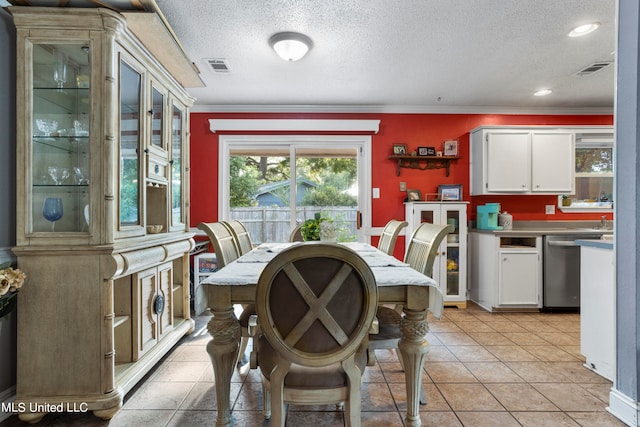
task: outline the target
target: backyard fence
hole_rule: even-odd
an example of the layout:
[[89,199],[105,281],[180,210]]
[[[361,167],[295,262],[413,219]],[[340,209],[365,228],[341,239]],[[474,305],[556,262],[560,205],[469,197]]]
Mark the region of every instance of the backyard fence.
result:
[[[248,230],[254,243],[277,242],[283,242],[288,241],[291,232],[290,211],[289,207],[277,207],[238,207],[230,209],[230,218],[238,220],[244,223]],[[334,207],[306,206],[296,208],[296,223],[300,224],[309,219],[313,219],[316,213],[321,213],[323,217],[331,218],[336,226],[338,239],[342,241],[351,241],[356,240],[357,230],[357,209],[353,207]]]

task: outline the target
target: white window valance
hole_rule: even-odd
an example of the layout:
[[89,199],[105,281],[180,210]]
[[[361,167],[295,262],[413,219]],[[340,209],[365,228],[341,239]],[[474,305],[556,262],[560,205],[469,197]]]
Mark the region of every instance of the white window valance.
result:
[[304,119],[209,119],[210,129],[213,133],[221,131],[327,131],[350,132],[371,132],[377,134],[379,130],[380,120],[352,120]]

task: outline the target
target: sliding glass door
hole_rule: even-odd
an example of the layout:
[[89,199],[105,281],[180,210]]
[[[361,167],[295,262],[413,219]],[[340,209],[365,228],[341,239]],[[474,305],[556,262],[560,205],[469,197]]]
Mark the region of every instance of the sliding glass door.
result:
[[370,224],[369,210],[369,199],[363,196],[370,194],[370,172],[364,159],[369,157],[370,137],[290,136],[268,136],[258,137],[220,136],[220,219],[238,219],[246,224],[255,243],[288,241],[291,230],[297,225],[318,215],[333,221],[339,241],[365,241],[366,236],[362,224]]

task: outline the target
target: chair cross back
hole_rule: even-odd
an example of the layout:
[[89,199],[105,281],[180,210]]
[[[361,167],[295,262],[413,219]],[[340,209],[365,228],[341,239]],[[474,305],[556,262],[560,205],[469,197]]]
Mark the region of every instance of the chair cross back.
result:
[[277,352],[288,361],[301,365],[315,367],[327,366],[345,359],[356,352],[367,335],[377,307],[377,286],[372,272],[364,260],[350,249],[334,244],[315,244],[298,245],[283,251],[270,261],[259,279],[256,294],[256,306],[261,330]]

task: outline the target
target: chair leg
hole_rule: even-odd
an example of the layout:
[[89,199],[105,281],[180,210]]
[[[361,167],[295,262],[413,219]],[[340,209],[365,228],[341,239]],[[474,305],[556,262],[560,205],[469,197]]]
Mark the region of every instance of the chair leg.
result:
[[420,391],[420,404],[422,405],[426,405],[427,403],[427,399],[426,392],[424,386],[424,384],[422,384]]
[[263,392],[263,412],[264,418],[268,420],[269,419],[271,418],[271,397],[269,388],[269,384],[263,378],[262,382]]
[[[250,338],[250,337],[246,336],[242,336],[241,338],[240,349],[234,366],[237,366],[241,361],[243,357],[248,346],[248,342]],[[243,333],[244,335],[244,330]]]

